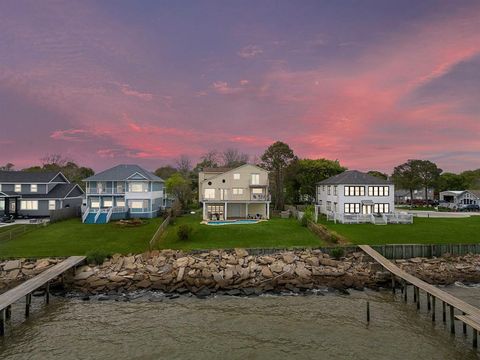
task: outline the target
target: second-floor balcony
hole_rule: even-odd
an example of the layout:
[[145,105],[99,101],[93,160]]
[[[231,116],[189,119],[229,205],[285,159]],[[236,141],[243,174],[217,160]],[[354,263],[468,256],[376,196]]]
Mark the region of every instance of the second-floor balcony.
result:
[[95,194],[100,195],[107,194],[123,194],[125,193],[125,189],[123,188],[87,188],[86,193],[89,194]]
[[208,197],[202,197],[201,201],[204,202],[218,202],[235,201],[239,202],[254,201],[270,201],[272,197],[268,194],[253,194],[247,195],[249,194],[245,195],[230,195],[221,197],[217,196],[213,198],[212,197],[206,198]]

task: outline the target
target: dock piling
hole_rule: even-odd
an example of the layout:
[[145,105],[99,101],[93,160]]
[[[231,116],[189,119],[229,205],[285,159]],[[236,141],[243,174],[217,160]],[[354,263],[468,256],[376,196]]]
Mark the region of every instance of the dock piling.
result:
[[427,291],[427,310],[429,311],[431,310],[431,306],[430,295]]
[[31,301],[31,293],[30,293],[26,295],[26,299],[25,312],[25,317],[28,318],[30,313]]
[[446,323],[446,304],[444,300],[442,303],[443,320],[444,323]]
[[49,280],[46,284],[45,295],[45,303],[48,304],[49,304],[50,300],[50,282]]
[[416,290],[417,292],[417,310],[421,309],[420,308],[420,290],[417,286]]
[[9,320],[11,317],[11,305],[10,305],[6,307],[5,310],[5,316],[6,320]]
[[4,336],[5,334],[5,323],[6,313],[5,309],[2,309],[0,312],[0,336]]
[[449,305],[450,311],[450,330],[452,334],[455,334],[455,328],[454,307],[451,305]]
[[435,322],[436,320],[436,297],[434,296],[432,296],[432,322]]
[[[463,334],[466,335],[467,333],[467,324],[464,322],[462,322],[463,326]],[[467,314],[464,312],[461,313],[465,316]]]
[[407,283],[405,281],[404,290],[404,300],[406,304],[408,300],[408,298],[407,291],[408,287]]
[[477,330],[472,328],[472,345],[474,349],[475,347],[475,350],[478,346],[478,339],[477,341],[478,332]]

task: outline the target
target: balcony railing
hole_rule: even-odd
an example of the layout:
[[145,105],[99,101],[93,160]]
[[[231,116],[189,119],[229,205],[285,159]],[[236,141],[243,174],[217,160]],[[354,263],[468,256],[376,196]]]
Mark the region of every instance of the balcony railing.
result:
[[98,188],[90,188],[88,189],[87,190],[87,194],[123,194],[125,193],[125,189],[111,188],[100,189]]

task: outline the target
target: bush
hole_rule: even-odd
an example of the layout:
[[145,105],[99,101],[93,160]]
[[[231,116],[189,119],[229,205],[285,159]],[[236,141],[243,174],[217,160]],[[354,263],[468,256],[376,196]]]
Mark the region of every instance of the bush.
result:
[[336,247],[338,248],[335,248],[330,251],[330,255],[336,259],[339,259],[344,256],[344,249],[340,247]]
[[86,253],[86,259],[89,264],[92,264],[101,265],[106,259],[110,258],[111,254],[105,251],[101,250],[93,250],[95,251],[90,251]]
[[304,214],[301,219],[301,221],[300,221],[302,226],[305,227],[307,227],[309,222],[309,220],[307,216],[305,215],[307,214]]
[[192,232],[192,228],[190,225],[186,224],[183,224],[179,226],[177,232],[178,239],[181,241],[185,241],[189,240],[190,237]]

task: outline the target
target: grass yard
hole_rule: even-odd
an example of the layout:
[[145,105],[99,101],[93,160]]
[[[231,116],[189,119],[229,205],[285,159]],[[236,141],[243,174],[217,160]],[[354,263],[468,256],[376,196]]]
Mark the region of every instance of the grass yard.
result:
[[4,232],[7,232],[13,230],[22,226],[25,226],[23,225],[19,225],[15,224],[17,225],[13,225],[5,226],[6,225],[0,226],[0,234]]
[[[261,222],[257,224],[233,225],[212,226],[200,224],[201,218],[197,215],[187,215],[182,217],[177,218],[175,224],[168,227],[166,233],[163,235],[158,244],[159,248],[166,248],[187,250],[196,249],[229,248],[241,247],[244,248],[268,248],[275,247],[279,248],[302,247],[318,247],[324,245],[322,241],[305,227],[302,227],[298,221],[294,219],[287,219],[273,218],[266,222]],[[177,237],[177,229],[180,224],[189,224],[193,229],[190,240],[185,241],[180,241]]]
[[332,222],[327,222],[323,217],[319,222],[325,225],[330,229],[347,238],[351,243],[361,245],[365,244],[372,245],[397,244],[411,244],[415,243],[422,244],[461,243],[480,243],[480,216],[473,216],[468,218],[414,218],[414,224],[410,225],[398,225],[394,224],[388,225],[358,224],[335,224]]
[[0,258],[19,257],[37,257],[83,255],[90,251],[100,250],[109,253],[141,253],[148,249],[148,243],[162,221],[161,217],[156,219],[146,220],[146,224],[133,228],[121,227],[112,222],[108,224],[83,224],[80,219],[73,219],[59,222],[40,228],[11,240],[0,240]]

